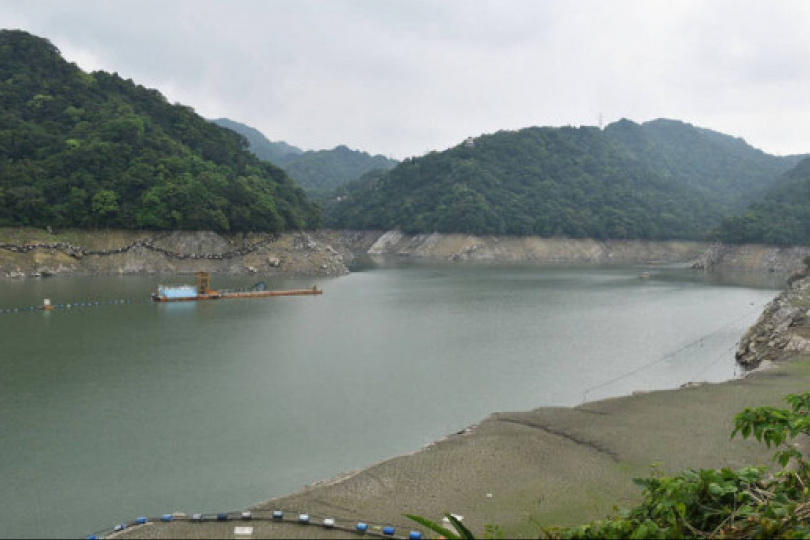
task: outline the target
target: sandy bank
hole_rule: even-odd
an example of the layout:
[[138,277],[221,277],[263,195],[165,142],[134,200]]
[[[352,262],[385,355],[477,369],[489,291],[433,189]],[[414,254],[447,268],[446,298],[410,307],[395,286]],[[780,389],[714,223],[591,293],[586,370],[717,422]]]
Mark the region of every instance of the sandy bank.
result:
[[[482,536],[486,524],[500,524],[507,537],[537,537],[536,521],[548,525],[570,525],[607,516],[614,505],[628,506],[640,495],[631,478],[648,475],[651,464],[659,463],[663,471],[673,473],[687,467],[704,468],[733,467],[768,463],[771,453],[759,444],[729,438],[733,416],[748,405],[783,405],[782,396],[810,388],[810,359],[805,358],[734,381],[604,400],[570,408],[541,408],[529,412],[493,414],[473,429],[438,442],[415,453],[390,459],[357,473],[307,488],[298,493],[256,505],[253,510],[285,509],[349,521],[362,520],[396,525],[400,531],[418,527],[401,516],[411,512],[437,520],[445,510],[465,516],[465,522]],[[125,537],[176,538],[232,537],[234,523],[177,523],[160,523],[127,531]],[[270,522],[253,522],[255,538],[357,537],[351,533]]]

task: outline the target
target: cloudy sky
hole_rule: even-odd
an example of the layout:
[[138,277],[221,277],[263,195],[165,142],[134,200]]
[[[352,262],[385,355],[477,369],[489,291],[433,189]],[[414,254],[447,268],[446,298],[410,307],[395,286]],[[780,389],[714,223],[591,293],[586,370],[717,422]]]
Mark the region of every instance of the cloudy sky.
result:
[[399,159],[453,146],[469,136],[531,126],[596,125],[626,118],[639,122],[670,117],[739,137],[772,154],[810,153],[810,3],[806,0],[544,0],[0,0],[0,28],[20,28],[51,40],[67,58],[84,69],[110,71],[162,92],[171,101],[189,105],[206,118],[227,117],[253,126],[273,140],[283,140],[305,149],[331,148],[339,144]]

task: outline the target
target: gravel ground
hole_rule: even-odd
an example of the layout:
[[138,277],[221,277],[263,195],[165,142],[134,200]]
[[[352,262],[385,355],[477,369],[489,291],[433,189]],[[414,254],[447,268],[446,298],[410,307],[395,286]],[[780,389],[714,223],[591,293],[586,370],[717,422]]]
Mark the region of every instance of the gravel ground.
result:
[[156,523],[127,530],[114,536],[130,538],[233,538],[235,526],[253,526],[253,538],[358,538],[355,532],[326,529],[315,524],[329,516],[352,528],[357,520],[371,523],[371,534],[382,532],[374,524],[395,526],[395,535],[407,537],[410,530],[425,530],[402,516],[410,512],[438,521],[446,510],[464,517],[464,523],[482,538],[487,524],[498,524],[506,537],[537,538],[540,526],[573,525],[608,516],[615,505],[627,507],[638,501],[640,492],[630,480],[639,476],[647,476],[655,463],[666,473],[675,473],[685,468],[712,468],[770,464],[771,451],[755,442],[729,439],[734,415],[745,407],[765,405],[785,406],[783,395],[810,389],[810,358],[804,358],[769,370],[757,372],[744,379],[667,391],[660,391],[589,403],[573,408],[542,408],[527,412],[494,414],[464,433],[448,437],[410,455],[393,458],[359,472],[311,486],[298,493],[258,504],[251,509],[256,515],[269,516],[269,510],[282,509],[294,520],[302,510],[312,516],[312,525],[266,521],[215,523]]

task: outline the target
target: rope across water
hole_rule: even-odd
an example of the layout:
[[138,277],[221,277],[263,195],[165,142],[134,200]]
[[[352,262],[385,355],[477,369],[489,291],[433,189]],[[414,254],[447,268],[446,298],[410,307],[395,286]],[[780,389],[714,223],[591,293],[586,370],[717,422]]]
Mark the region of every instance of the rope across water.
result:
[[[717,329],[673,351],[640,366],[601,383],[590,387],[583,392],[583,403],[587,401],[588,394],[594,390],[605,387],[632,376],[674,357],[687,350],[698,345],[702,346],[703,342],[707,339],[725,330],[731,326],[747,318],[749,318],[761,310],[763,306],[759,306],[754,309],[728,322]],[[700,375],[724,358],[726,358],[725,353],[718,358],[714,360],[711,364],[702,368],[696,376]],[[737,345],[728,349],[729,353]]]

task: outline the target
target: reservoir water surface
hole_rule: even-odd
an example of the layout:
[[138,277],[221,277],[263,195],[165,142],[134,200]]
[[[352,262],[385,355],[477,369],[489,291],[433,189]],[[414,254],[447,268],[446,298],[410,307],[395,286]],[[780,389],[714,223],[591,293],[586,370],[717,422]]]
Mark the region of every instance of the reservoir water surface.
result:
[[80,537],[141,515],[238,510],[265,499],[298,490],[307,484],[411,451],[479,421],[492,412],[569,405],[637,391],[676,387],[690,381],[723,381],[738,374],[733,354],[737,341],[784,284],[784,276],[713,276],[677,268],[610,267],[465,266],[376,260],[356,272],[339,278],[296,279],[213,276],[213,287],[245,287],[262,278],[271,288],[320,287],[324,295],[153,305],[147,298],[158,284],[185,284],[194,276],[61,278],[0,281],[0,310],[38,305],[47,297],[55,303],[100,303],[45,312],[0,313],[0,479],[0,537]]

